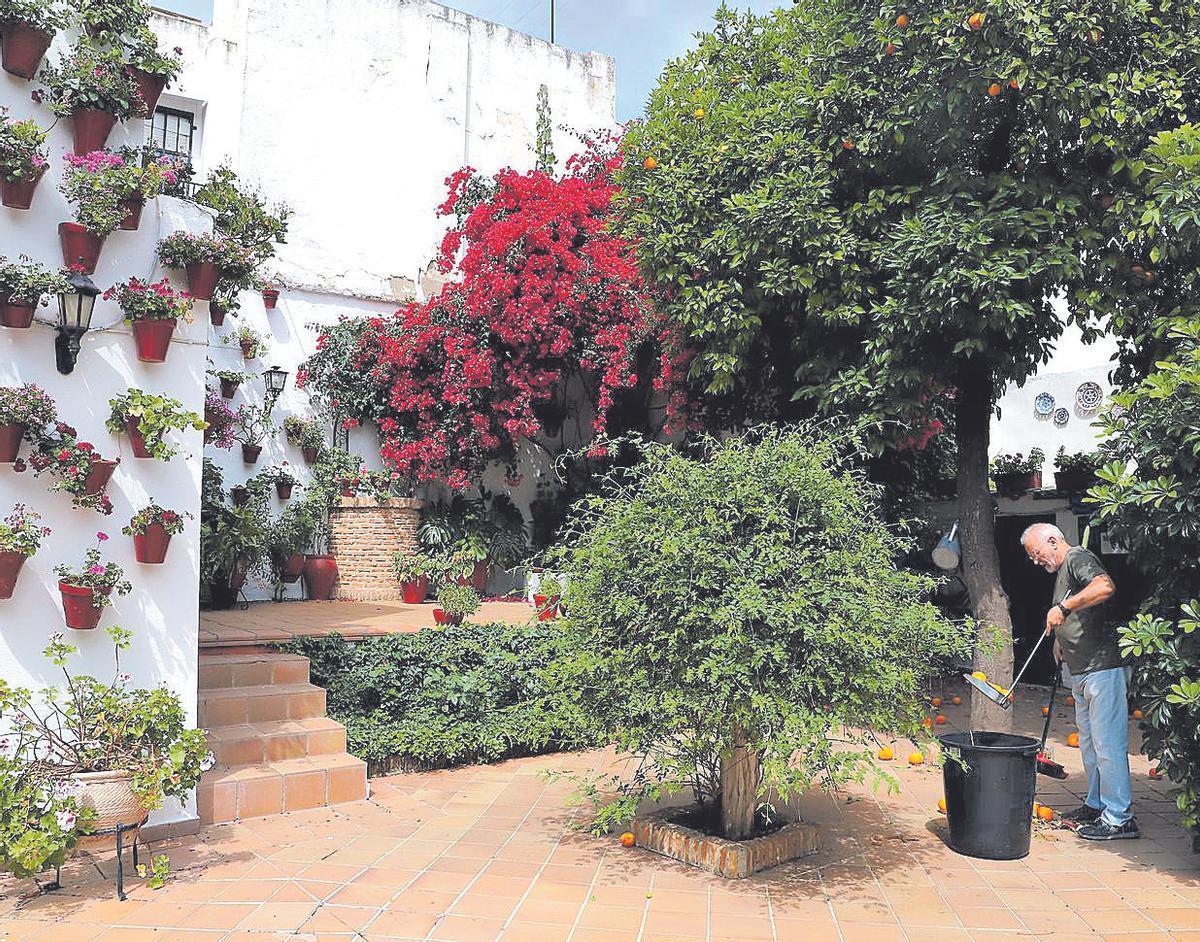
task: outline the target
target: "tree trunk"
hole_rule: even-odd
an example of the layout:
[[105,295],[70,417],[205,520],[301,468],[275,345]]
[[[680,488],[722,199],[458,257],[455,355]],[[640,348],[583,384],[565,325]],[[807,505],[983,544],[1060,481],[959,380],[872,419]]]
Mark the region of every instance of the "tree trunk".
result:
[[752,836],[754,824],[760,775],[760,764],[757,752],[747,747],[745,737],[740,729],[735,731],[735,745],[721,756],[721,797],[720,801],[723,835],[729,840],[745,840]]
[[[1008,600],[1001,583],[994,523],[995,505],[988,486],[988,450],[994,401],[994,379],[990,368],[969,361],[960,371],[956,404],[956,430],[958,450],[958,497],[963,571],[977,625],[977,634],[973,660],[975,670],[985,672],[990,682],[1010,689],[1013,669],[1013,642]],[[1012,730],[1012,714],[972,690],[970,716],[971,729],[1005,732]]]

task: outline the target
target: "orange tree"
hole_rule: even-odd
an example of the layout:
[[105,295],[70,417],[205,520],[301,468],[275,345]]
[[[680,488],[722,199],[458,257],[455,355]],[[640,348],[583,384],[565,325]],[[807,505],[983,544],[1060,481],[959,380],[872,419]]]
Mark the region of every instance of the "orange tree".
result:
[[[952,405],[965,577],[979,625],[975,664],[1001,683],[1012,675],[1011,620],[1000,580],[987,471],[990,420],[1005,384],[1024,381],[1043,363],[1070,319],[1092,340],[1105,318],[1144,341],[1153,309],[1190,307],[1185,281],[1142,240],[1130,236],[1138,175],[1151,134],[1177,126],[1197,110],[1200,14],[1187,4],[1056,0],[866,3],[816,0],[763,18],[719,10],[714,28],[689,53],[667,66],[648,103],[646,119],[624,139],[623,231],[638,243],[643,273],[665,293],[664,310],[699,351],[692,368],[718,400],[747,402],[767,416],[792,410],[839,411],[905,423],[900,439],[928,426],[931,401]],[[1010,714],[976,701],[971,722],[1002,730],[1011,724]]]

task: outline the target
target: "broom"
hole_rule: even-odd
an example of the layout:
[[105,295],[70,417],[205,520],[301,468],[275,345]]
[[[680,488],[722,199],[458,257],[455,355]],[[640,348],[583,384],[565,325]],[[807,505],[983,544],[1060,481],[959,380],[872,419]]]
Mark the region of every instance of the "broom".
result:
[[1045,753],[1045,747],[1052,718],[1055,696],[1060,683],[1061,671],[1061,666],[1057,665],[1055,670],[1039,751],[1037,755],[1037,772],[1056,779],[1068,779],[1068,773],[1063,766],[1048,758]]

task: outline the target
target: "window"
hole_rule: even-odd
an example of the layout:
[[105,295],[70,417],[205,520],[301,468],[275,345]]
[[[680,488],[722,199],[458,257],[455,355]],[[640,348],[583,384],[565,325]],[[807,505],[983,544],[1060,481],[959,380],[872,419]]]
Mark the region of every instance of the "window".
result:
[[191,161],[195,124],[193,114],[166,108],[157,108],[149,126],[149,147],[158,153],[182,158]]

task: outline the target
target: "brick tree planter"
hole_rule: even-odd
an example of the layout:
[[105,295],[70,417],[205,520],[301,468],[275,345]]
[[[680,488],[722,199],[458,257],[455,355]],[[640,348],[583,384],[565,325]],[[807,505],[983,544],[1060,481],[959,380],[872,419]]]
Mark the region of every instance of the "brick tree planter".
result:
[[774,833],[747,841],[732,841],[708,835],[672,821],[680,809],[665,809],[634,817],[631,829],[640,847],[727,878],[740,879],[785,862],[814,854],[820,849],[820,837],[815,825],[803,822],[790,823]]
[[393,571],[393,558],[398,551],[414,552],[418,550],[417,532],[424,501],[411,498],[390,498],[382,502],[368,496],[341,497],[330,513],[330,554],[336,557],[339,571],[339,580],[335,594],[336,599],[354,601],[382,601],[403,599],[402,588]]

